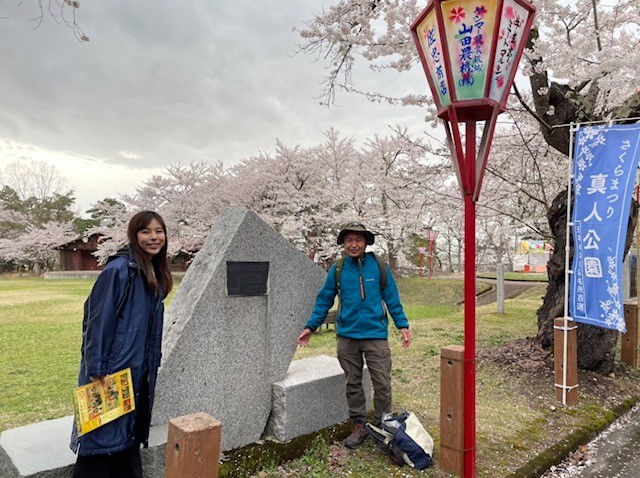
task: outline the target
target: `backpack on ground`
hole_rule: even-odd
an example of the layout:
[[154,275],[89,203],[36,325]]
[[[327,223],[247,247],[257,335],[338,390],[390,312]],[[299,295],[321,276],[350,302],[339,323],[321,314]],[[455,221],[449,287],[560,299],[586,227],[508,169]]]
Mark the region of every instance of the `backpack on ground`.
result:
[[389,455],[392,461],[399,466],[406,464],[415,469],[423,470],[431,465],[434,443],[432,438],[422,425],[414,413],[406,411],[398,415],[383,414],[381,418],[381,426],[377,427],[369,423],[365,425],[370,435],[378,444],[382,452]]

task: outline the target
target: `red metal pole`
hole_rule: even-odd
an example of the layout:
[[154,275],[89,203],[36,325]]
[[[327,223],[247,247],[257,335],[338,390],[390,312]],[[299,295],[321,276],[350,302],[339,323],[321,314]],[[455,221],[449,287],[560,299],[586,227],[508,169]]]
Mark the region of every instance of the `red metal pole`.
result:
[[475,329],[476,317],[476,244],[475,203],[473,199],[473,189],[475,185],[476,140],[476,122],[469,119],[466,123],[465,140],[465,163],[470,184],[471,191],[465,191],[464,205],[465,225],[465,234],[464,311],[464,467],[464,478],[475,478],[476,474],[476,365],[475,361],[476,349],[476,333]]
[[429,264],[428,275],[428,279],[430,279],[432,274],[433,252],[434,248],[434,242],[431,238],[429,241]]

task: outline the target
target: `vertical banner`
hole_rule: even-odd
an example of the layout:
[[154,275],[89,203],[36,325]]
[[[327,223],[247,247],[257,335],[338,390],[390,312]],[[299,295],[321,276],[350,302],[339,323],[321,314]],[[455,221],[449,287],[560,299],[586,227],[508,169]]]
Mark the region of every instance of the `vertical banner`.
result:
[[572,217],[574,254],[570,286],[571,293],[569,311],[571,318],[575,321],[626,332],[622,299],[622,264],[629,214],[640,150],[640,124],[626,125],[608,125],[580,128],[576,131],[573,168],[574,204]]

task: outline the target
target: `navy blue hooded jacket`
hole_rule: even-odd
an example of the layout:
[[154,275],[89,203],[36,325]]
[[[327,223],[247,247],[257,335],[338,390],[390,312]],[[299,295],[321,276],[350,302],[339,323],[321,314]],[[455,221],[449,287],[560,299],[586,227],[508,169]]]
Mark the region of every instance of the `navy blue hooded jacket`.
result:
[[81,456],[108,454],[124,450],[140,444],[148,446],[148,436],[157,372],[160,364],[164,305],[162,301],[163,294],[157,296],[151,292],[144,272],[130,256],[128,249],[123,249],[108,261],[98,278],[84,306],[82,354],[78,380],[78,386],[90,383],[90,376],[107,375],[131,367],[136,410],[79,437],[74,424],[70,448]]
[[[381,271],[376,260],[372,253],[366,253],[361,259],[345,258],[340,279],[340,302],[339,315],[336,319],[337,335],[353,339],[388,339],[388,330],[387,307],[397,329],[409,327],[408,321],[401,304],[398,289],[388,267],[382,273],[387,273],[387,286],[381,291],[380,278]],[[306,325],[309,329],[313,330],[322,325],[338,293],[335,274],[335,263],[329,271],[324,285],[318,294],[313,312]],[[362,278],[364,298],[360,288],[360,276]]]

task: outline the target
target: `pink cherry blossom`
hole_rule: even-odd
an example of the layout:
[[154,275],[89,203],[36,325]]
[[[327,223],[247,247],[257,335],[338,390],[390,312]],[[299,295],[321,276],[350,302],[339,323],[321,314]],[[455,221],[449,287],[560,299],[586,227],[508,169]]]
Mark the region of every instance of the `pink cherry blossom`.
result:
[[451,13],[450,20],[457,23],[461,23],[461,22],[466,16],[466,14],[461,6],[457,8],[453,8],[450,13]]

